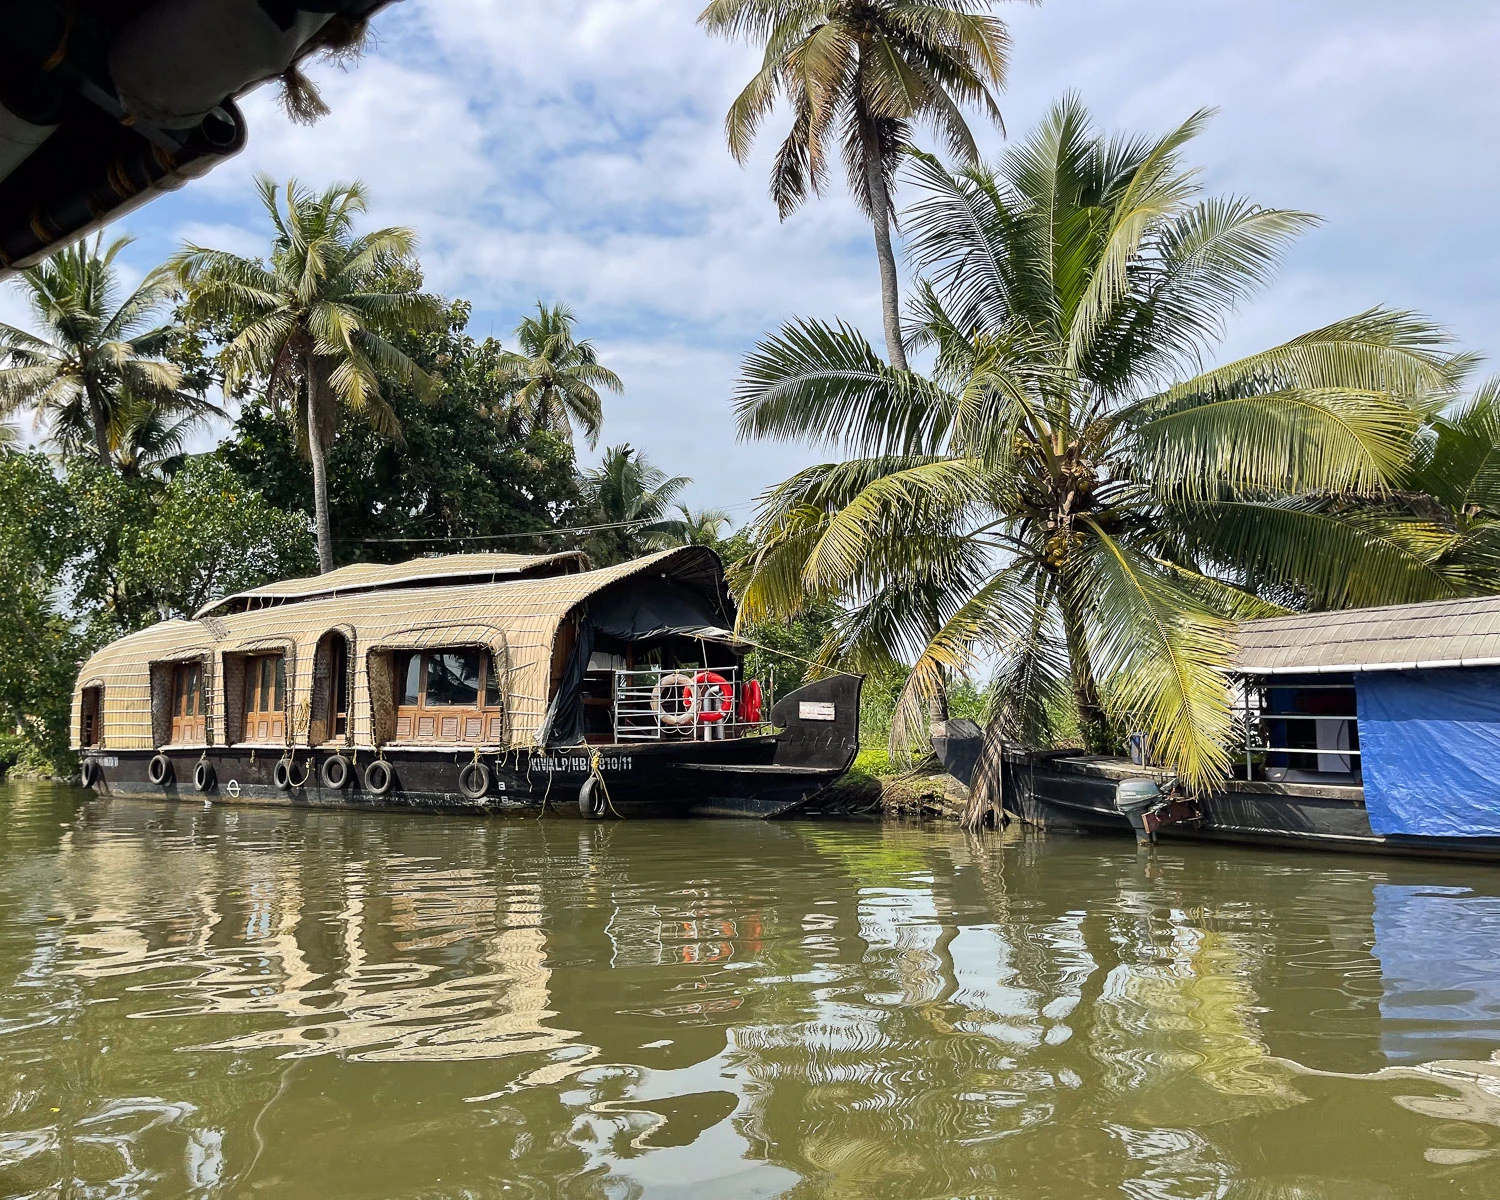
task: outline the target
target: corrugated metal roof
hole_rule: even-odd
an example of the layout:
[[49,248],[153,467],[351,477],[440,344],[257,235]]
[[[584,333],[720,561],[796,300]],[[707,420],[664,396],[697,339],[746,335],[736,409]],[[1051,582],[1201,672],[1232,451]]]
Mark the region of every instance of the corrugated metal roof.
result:
[[212,601],[194,614],[196,620],[217,613],[245,610],[252,601],[296,601],[438,582],[477,582],[516,577],[563,574],[589,570],[588,557],[578,550],[540,555],[501,553],[470,553],[419,558],[400,563],[356,563],[320,575],[279,581]]
[[1241,623],[1236,632],[1235,670],[1256,674],[1321,673],[1489,665],[1500,665],[1500,595],[1371,608],[1300,614]]

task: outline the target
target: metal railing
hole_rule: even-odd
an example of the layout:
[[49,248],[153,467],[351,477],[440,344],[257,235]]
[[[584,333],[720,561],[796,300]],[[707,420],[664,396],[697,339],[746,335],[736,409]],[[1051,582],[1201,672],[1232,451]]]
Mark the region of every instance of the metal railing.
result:
[[[1330,756],[1347,760],[1349,765],[1345,770],[1319,773],[1338,775],[1359,769],[1361,751],[1356,748],[1326,747],[1296,747],[1274,744],[1266,727],[1271,722],[1329,721],[1346,723],[1351,743],[1357,741],[1358,718],[1356,713],[1286,713],[1267,710],[1264,684],[1243,680],[1239,706],[1241,745],[1234,749],[1242,756],[1246,780],[1254,779],[1256,766],[1255,755],[1285,755],[1291,767],[1312,760],[1304,769],[1317,773],[1319,756]],[[1298,683],[1285,685],[1289,691],[1329,690],[1353,691],[1348,683]]]
[[615,741],[719,740],[749,736],[762,731],[773,700],[767,687],[763,692],[759,720],[744,721],[744,691],[749,681],[742,682],[740,668],[652,667],[614,670],[612,705]]

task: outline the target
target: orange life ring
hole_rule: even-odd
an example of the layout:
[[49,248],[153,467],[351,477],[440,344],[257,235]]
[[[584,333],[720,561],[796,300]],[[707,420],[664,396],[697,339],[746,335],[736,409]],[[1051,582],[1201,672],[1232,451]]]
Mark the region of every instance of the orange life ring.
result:
[[[697,673],[693,681],[695,689],[702,688],[701,694],[697,694],[698,721],[708,723],[723,721],[733,709],[733,691],[726,678],[714,672],[705,670]],[[710,696],[714,696],[716,706],[709,709],[708,704]]]
[[746,723],[756,723],[761,719],[763,700],[762,688],[758,680],[752,679],[746,681],[741,690],[739,719]]

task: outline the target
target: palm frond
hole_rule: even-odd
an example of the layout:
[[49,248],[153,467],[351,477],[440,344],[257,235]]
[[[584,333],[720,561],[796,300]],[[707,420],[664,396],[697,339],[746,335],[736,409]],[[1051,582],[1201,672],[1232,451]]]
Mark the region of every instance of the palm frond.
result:
[[1395,485],[1409,460],[1418,414],[1385,393],[1325,388],[1280,391],[1183,403],[1125,430],[1131,457],[1142,477],[1164,496],[1218,496],[1226,488],[1287,493],[1330,492],[1380,492]]
[[1111,709],[1151,735],[1154,752],[1193,789],[1212,789],[1224,776],[1228,763],[1226,747],[1231,718],[1226,676],[1233,648],[1229,622],[1201,604],[1191,592],[1090,521],[1089,549],[1079,557],[1072,586],[1088,617],[1086,626],[1091,660],[1105,687]]

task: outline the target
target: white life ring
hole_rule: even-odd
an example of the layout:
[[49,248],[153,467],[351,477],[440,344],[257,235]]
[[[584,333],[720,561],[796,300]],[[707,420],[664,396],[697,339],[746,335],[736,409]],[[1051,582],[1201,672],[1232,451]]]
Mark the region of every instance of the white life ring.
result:
[[[700,692],[692,676],[678,672],[662,676],[653,690],[651,704],[665,726],[683,726],[695,723],[698,719],[701,702]],[[668,711],[668,704],[664,699],[664,690],[673,687],[681,689],[680,711]]]

